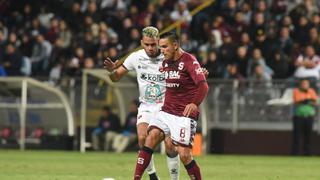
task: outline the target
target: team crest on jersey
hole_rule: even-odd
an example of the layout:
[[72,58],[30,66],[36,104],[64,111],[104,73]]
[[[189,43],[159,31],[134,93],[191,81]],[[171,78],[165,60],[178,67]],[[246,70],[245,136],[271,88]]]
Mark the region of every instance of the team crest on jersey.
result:
[[178,66],[178,69],[181,70],[184,68],[184,63],[182,62],[180,62]]
[[154,102],[160,99],[161,97],[162,99],[161,94],[161,90],[159,85],[157,84],[148,84],[146,89],[145,94],[146,100],[150,102]]

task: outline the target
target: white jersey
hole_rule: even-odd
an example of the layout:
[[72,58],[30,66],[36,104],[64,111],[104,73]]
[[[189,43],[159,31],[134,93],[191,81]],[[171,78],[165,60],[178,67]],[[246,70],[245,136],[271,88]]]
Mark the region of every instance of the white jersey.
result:
[[149,57],[146,53],[144,49],[142,49],[137,51],[130,54],[126,59],[123,64],[126,69],[130,71],[136,71],[137,75],[137,79],[139,88],[139,98],[140,102],[145,103],[163,103],[165,91],[165,81],[164,74],[159,71],[159,69],[161,66],[164,58],[162,54],[154,58]]

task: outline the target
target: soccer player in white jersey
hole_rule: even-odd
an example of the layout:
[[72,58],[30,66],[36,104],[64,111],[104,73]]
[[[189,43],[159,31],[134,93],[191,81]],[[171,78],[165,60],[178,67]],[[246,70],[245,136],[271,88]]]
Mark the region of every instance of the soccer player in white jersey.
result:
[[[117,62],[112,62],[108,57],[104,62],[105,68],[110,72],[109,76],[113,82],[117,82],[129,71],[136,71],[140,95],[139,100],[141,103],[138,110],[137,121],[137,130],[139,147],[142,148],[145,143],[145,140],[147,136],[147,130],[151,119],[155,117],[158,112],[159,112],[164,101],[165,87],[165,79],[164,74],[159,71],[164,58],[158,47],[159,33],[156,27],[147,27],[142,30],[142,37],[141,41],[142,49],[132,53],[127,57],[121,66],[117,67]],[[180,160],[175,148],[169,136],[165,140],[165,149],[167,156],[167,163],[169,170],[171,179],[174,180],[179,179],[179,172]],[[154,165],[153,158],[152,158],[149,165],[146,169],[151,179],[158,179]]]

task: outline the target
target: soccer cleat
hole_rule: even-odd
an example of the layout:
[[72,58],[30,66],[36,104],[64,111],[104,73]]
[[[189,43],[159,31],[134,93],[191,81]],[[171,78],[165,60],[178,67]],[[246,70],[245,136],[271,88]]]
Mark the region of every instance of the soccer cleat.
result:
[[156,173],[151,173],[153,174],[149,174],[150,180],[161,180],[157,177]]

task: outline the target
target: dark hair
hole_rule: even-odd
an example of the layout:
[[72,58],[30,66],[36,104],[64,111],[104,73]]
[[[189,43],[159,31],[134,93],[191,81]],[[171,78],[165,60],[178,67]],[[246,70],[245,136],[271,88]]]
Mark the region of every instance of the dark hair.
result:
[[139,100],[135,99],[131,102],[134,104],[135,104],[138,108],[140,104]]
[[168,38],[171,42],[179,42],[179,36],[173,31],[168,31],[170,32],[166,32],[160,35],[160,39]]
[[102,110],[107,112],[111,112],[111,107],[107,105],[106,105],[102,107]]

